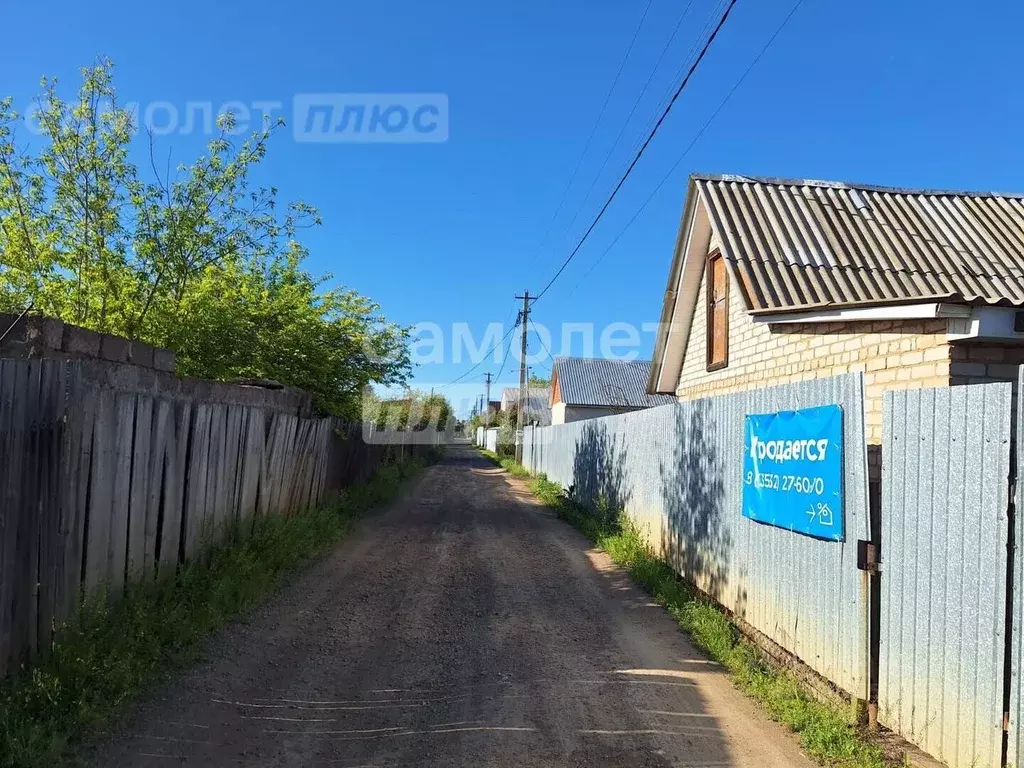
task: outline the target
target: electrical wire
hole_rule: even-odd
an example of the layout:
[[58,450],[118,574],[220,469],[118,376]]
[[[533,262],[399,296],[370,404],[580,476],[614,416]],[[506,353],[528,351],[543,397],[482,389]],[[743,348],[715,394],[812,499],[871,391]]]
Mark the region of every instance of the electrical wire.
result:
[[519,325],[518,318],[516,322],[505,334],[481,359],[462,375],[451,381],[446,384],[441,385],[441,388],[446,388],[462,381],[470,375],[474,371],[497,349],[507,340]]
[[653,0],[648,0],[647,4],[640,19],[610,87],[605,97],[603,104],[570,177],[562,192],[558,205],[536,250],[528,268],[531,269],[536,260],[547,241],[553,227],[564,206],[570,188],[575,180],[592,143],[597,130],[607,110],[610,100],[623,72],[652,4]]
[[728,0],[720,0],[711,11],[700,33],[696,37],[685,57],[681,58],[681,62],[675,74],[670,80],[662,96],[658,101],[659,107],[654,112],[632,145],[631,151],[635,152],[639,147],[644,137],[655,123],[658,116],[669,102],[675,89],[675,85],[684,75],[689,64],[697,54],[703,43],[711,33],[719,17],[725,9]]
[[570,297],[612,249],[645,209],[651,201],[674,173],[690,151],[696,144],[775,41],[802,5],[803,0],[797,0],[792,9],[719,104],[692,139],[679,157],[627,223],[580,279],[566,297]]
[[540,344],[549,358],[553,359],[553,355],[550,350],[544,342],[543,338],[537,325],[536,322],[531,319],[528,321],[532,324],[534,332],[535,333]]
[[[513,345],[509,344],[507,348],[498,373],[494,378],[495,382],[499,381],[504,369]],[[516,322],[512,329],[513,331],[518,328],[522,320],[522,311],[519,311]]]
[[724,25],[738,0],[730,0],[712,33],[661,115],[636,155],[592,222],[572,251],[534,300],[542,298],[562,273],[589,237],[634,169],[688,83]]
[[[614,141],[606,154],[603,162],[565,231],[566,235],[571,230],[590,197],[621,139],[626,129],[633,117],[641,101],[648,90],[652,81],[661,65],[684,20],[695,0],[689,0],[664,46],[643,87],[634,102]],[[678,79],[673,77],[673,82]]]

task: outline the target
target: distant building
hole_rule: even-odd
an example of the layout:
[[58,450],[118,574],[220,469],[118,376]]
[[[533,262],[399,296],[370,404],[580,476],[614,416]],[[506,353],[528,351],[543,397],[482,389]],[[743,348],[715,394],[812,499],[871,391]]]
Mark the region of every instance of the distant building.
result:
[[604,359],[559,357],[555,360],[552,372],[551,411],[551,424],[560,424],[639,410],[675,402],[676,397],[661,395],[649,395],[646,390],[650,371],[650,361],[624,361]]
[[[550,394],[548,389],[543,387],[528,387],[524,411],[524,424],[528,425],[547,426],[551,424]],[[501,410],[507,412],[519,404],[519,387],[512,387],[503,389],[501,404]]]

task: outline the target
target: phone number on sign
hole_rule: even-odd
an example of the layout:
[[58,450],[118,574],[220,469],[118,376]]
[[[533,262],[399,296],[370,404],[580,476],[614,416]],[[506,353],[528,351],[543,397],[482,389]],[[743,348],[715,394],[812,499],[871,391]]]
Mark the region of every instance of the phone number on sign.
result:
[[797,493],[823,495],[825,487],[823,478],[794,475],[782,475],[774,473],[756,473],[748,471],[746,477],[746,485],[752,485],[756,488],[788,492],[792,491]]

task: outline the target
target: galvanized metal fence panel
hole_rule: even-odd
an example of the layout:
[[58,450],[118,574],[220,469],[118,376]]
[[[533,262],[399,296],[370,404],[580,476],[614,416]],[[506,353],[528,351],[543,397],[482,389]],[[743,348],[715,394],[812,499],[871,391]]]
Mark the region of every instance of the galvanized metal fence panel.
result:
[[1008,478],[1010,462],[1012,384],[1004,383],[929,390],[889,391],[884,396],[879,685],[879,721],[954,768],[1000,765],[1002,738],[1008,519]]
[[[857,569],[857,540],[869,537],[867,476],[862,375],[853,374],[674,404],[603,418],[536,429],[524,456],[528,467],[569,488],[577,499],[597,510],[625,509],[654,547],[676,570],[756,629],[853,696],[864,699],[868,691],[867,587],[865,574]],[[844,459],[845,543],[823,541],[755,522],[741,515],[745,415],[833,404],[842,406],[844,414]]]
[[1020,396],[1024,391],[1024,366],[1020,372],[1017,392],[1016,429],[1016,481],[1015,514],[1012,526],[1014,537],[1013,557],[1011,561],[1013,593],[1012,608],[1012,631],[1010,645],[1010,690],[1008,734],[1007,765],[1018,766],[1024,764],[1024,688],[1021,677],[1024,672],[1024,523],[1021,519],[1021,514],[1024,509],[1024,399]]
[[492,428],[484,430],[484,447],[490,451],[496,453],[498,449],[498,439],[500,430],[496,428]]

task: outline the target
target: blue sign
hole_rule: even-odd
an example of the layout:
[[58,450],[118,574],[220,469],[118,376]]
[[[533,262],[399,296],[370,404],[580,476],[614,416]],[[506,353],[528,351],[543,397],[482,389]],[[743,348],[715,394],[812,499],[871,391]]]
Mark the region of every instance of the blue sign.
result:
[[744,458],[743,515],[754,520],[817,538],[844,541],[843,495],[842,490],[843,447],[842,410],[837,404],[813,408],[746,416]]

